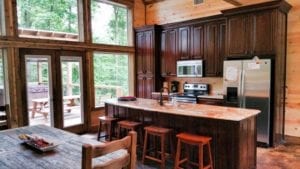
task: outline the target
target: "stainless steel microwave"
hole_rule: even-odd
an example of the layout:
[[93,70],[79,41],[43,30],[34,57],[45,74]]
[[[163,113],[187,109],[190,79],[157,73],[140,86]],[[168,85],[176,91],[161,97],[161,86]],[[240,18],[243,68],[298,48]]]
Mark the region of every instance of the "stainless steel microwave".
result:
[[177,77],[203,77],[203,61],[201,60],[186,60],[182,61],[177,61]]

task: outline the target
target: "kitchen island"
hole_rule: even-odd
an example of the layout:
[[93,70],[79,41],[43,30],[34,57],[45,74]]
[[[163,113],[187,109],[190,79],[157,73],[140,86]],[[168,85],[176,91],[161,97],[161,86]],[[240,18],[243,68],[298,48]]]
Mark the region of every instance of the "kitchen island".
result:
[[[212,151],[214,164],[214,168],[219,169],[251,169],[256,168],[256,115],[261,112],[259,110],[235,108],[229,107],[217,106],[201,104],[179,103],[174,104],[166,103],[162,106],[156,100],[139,98],[135,101],[119,101],[116,99],[110,99],[105,102],[106,113],[111,116],[117,117],[123,119],[137,120],[143,122],[144,125],[148,125],[152,124],[170,128],[171,128],[176,132],[186,132],[213,137],[212,138]],[[192,151],[191,156],[195,155]]]

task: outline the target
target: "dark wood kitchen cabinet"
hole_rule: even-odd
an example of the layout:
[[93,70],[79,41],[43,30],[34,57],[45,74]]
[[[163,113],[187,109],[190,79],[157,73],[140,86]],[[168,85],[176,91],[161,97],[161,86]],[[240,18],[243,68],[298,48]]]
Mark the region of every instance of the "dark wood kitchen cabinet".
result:
[[178,28],[178,53],[179,57],[181,60],[185,60],[190,59],[190,43],[191,39],[190,32],[190,27],[188,26],[184,26],[186,27],[182,27]]
[[136,70],[136,96],[142,98],[151,98],[151,93],[155,91],[159,90],[160,86],[159,70],[160,61],[159,57],[160,49],[159,43],[160,39],[160,32],[161,30],[159,26],[156,25],[152,26],[148,26],[135,29],[136,35],[135,34],[136,39],[135,44],[136,52],[135,56]]
[[152,92],[154,92],[155,91],[153,83],[154,83],[154,78],[151,76],[145,76],[141,75],[139,76],[138,74],[137,79],[137,97],[142,98],[151,98],[152,96],[151,97]]
[[292,7],[285,1],[272,1],[264,3],[221,11],[227,19],[227,35],[226,58],[231,59],[250,59],[256,55],[260,58],[265,58],[272,59],[275,67],[271,70],[275,77],[272,81],[272,105],[271,110],[272,110],[270,119],[272,127],[269,140],[271,146],[275,146],[284,142],[285,107],[286,61],[287,26],[287,14]]
[[177,29],[170,29],[168,30],[162,31],[161,36],[161,76],[165,77],[168,76],[176,76],[176,63],[178,59],[177,42],[178,44]]
[[191,37],[191,59],[203,59],[204,57],[204,28],[203,24],[199,25],[196,25],[192,26],[191,31],[192,36]]
[[255,55],[267,55],[274,54],[274,38],[276,32],[274,32],[273,28],[276,20],[274,18],[276,14],[276,10],[263,10],[265,11],[260,11],[253,13],[241,14],[230,16],[228,17],[227,26],[228,24],[227,39],[227,57],[232,58],[249,58]]
[[223,68],[223,63],[225,44],[225,36],[226,26],[225,21],[220,21],[222,22],[213,22],[205,24],[205,40],[204,49],[205,47],[204,54],[204,73],[206,77],[215,77],[222,76]]

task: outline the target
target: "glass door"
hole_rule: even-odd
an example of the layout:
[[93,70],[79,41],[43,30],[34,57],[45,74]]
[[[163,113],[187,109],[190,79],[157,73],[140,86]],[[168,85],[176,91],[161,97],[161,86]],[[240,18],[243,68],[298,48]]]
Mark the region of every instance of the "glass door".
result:
[[54,126],[53,117],[53,101],[52,96],[51,63],[51,55],[25,55],[26,86],[27,96],[27,105],[28,117],[29,125],[35,125],[42,124],[50,126]]
[[5,78],[4,59],[4,50],[0,49],[0,130],[9,128],[8,127],[8,123],[6,109],[7,108],[6,103],[6,86],[5,82],[6,82]]
[[84,124],[84,119],[83,92],[82,69],[82,57],[74,56],[61,56],[60,59],[61,71],[62,93],[63,116],[63,127],[65,128],[77,126],[83,126]]

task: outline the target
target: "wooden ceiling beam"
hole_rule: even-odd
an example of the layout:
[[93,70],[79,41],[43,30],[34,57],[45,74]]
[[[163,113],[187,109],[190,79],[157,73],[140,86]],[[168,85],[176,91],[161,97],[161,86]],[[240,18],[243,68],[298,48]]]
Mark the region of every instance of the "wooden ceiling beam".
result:
[[243,5],[239,2],[235,0],[222,0],[224,1],[231,4],[235,6],[241,6]]

